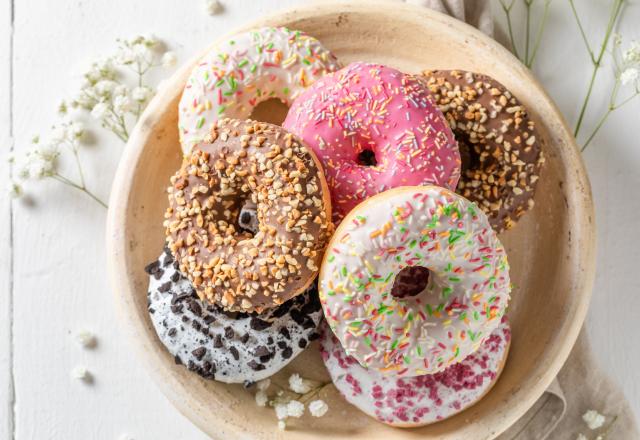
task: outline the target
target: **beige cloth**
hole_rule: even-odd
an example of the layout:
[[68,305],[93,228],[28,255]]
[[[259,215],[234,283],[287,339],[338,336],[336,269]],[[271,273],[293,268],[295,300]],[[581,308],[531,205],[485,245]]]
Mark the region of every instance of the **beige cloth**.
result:
[[[584,328],[567,361],[552,384],[527,413],[503,434],[497,440],[518,440],[575,439],[582,433],[589,440],[594,440],[600,435],[607,439],[640,440],[640,435],[634,416],[624,395],[617,385],[611,381],[599,367],[592,355]],[[494,32],[494,24],[491,12],[490,0],[403,0],[407,3],[425,6],[467,22],[504,44],[499,32]],[[591,431],[581,417],[588,410],[595,410],[606,416],[606,421],[600,429]]]
[[[585,330],[583,329],[567,361],[552,384],[538,401],[521,419],[498,438],[498,440],[515,440],[576,439],[580,432],[590,440],[602,435],[604,439],[640,440],[640,433],[633,414],[622,392],[599,367],[593,356]],[[604,424],[599,430],[591,431],[582,419],[582,415],[592,408],[607,417]]]

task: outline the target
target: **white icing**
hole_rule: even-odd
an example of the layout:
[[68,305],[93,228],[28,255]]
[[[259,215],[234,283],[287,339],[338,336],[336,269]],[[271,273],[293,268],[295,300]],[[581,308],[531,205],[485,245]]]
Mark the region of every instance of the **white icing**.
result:
[[[504,249],[482,211],[474,204],[446,189],[428,186],[396,188],[371,198],[353,210],[340,225],[327,249],[319,280],[320,297],[327,321],[349,355],[366,367],[388,375],[413,376],[435,373],[464,358],[477,349],[498,325],[508,303],[510,290],[508,263]],[[430,270],[429,282],[421,294],[400,299],[390,295],[395,275],[408,266],[423,266]]]
[[179,106],[179,128],[183,152],[188,153],[208,132],[213,121],[226,117],[240,119],[247,119],[257,104],[271,98],[277,98],[288,105],[307,87],[325,74],[340,69],[337,60],[318,40],[301,32],[282,28],[260,28],[255,30],[230,37],[208,53],[194,69],[187,81]]

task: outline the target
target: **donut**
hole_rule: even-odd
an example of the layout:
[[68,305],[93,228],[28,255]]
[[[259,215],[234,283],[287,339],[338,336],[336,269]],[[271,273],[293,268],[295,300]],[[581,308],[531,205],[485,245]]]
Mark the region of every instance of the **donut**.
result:
[[481,74],[456,70],[438,70],[423,72],[430,89],[453,131],[459,144],[462,158],[462,170],[457,192],[477,204],[486,213],[493,228],[499,232],[513,227],[520,218],[534,206],[535,189],[544,160],[540,145],[540,136],[526,109],[513,94],[500,83],[492,78]]
[[311,286],[306,292],[261,315],[225,311],[214,305],[203,302],[198,298],[190,281],[181,274],[171,253],[167,248],[158,260],[146,267],[149,274],[148,309],[151,320],[160,340],[178,364],[184,365],[190,370],[205,378],[230,383],[250,383],[273,375],[295,358],[310,342],[318,337],[317,327],[321,320],[322,314],[315,286]]
[[[168,246],[178,261],[180,269],[193,284],[199,297],[228,311],[261,313],[267,309],[278,306],[306,290],[317,275],[324,250],[333,231],[329,193],[321,168],[313,153],[291,134],[277,126],[260,122],[225,119],[214,122],[206,139],[194,147],[172,179],[168,192],[169,204],[164,221]],[[258,223],[255,235],[239,227],[238,218],[244,203],[255,205]]]
[[287,105],[307,87],[326,73],[337,70],[339,65],[334,55],[316,39],[302,32],[288,29],[263,27],[231,37],[221,42],[203,57],[190,74],[179,104],[179,129],[182,148],[185,153],[204,138],[215,120],[225,118],[247,119],[258,104],[272,98],[277,98]]
[[[348,354],[356,359],[362,366],[387,376],[405,377],[436,373],[461,360],[477,349],[498,325],[508,303],[511,289],[506,252],[482,211],[474,204],[449,190],[433,186],[395,188],[372,197],[357,207],[342,221],[327,248],[319,277],[319,292],[326,319]],[[418,288],[400,284],[401,290],[395,289],[396,278],[408,272],[411,277],[421,277]]]
[[422,78],[405,74],[384,65],[357,62],[324,77],[305,91],[293,103],[282,126],[300,137],[316,154],[322,162],[331,192],[334,217],[336,223],[360,202],[372,195],[397,186],[433,184],[454,189],[459,178],[460,160],[456,142],[443,116],[435,104]]
[[479,348],[458,363],[451,365],[441,372],[407,378],[392,378],[364,368],[353,358],[347,355],[337,339],[325,325],[321,325],[320,348],[325,365],[334,384],[347,401],[368,415],[382,422],[393,426],[406,428],[424,426],[450,417],[464,410],[482,399],[498,380],[507,358],[511,336],[510,327],[505,317]]

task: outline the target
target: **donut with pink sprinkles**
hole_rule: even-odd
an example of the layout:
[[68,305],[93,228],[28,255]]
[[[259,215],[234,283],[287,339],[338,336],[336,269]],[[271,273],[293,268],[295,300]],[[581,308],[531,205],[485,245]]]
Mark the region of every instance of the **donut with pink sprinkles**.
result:
[[419,427],[443,420],[459,413],[479,401],[494,385],[501,373],[507,357],[511,336],[510,327],[505,317],[500,324],[483,343],[478,350],[459,362],[438,373],[408,378],[389,378],[362,367],[354,358],[347,355],[339,342],[328,327],[324,324],[321,332],[320,347],[323,360],[334,384],[347,401],[368,415],[384,423],[397,427]]
[[460,175],[460,156],[455,138],[446,120],[434,101],[422,76],[406,74],[384,65],[358,62],[321,78],[295,99],[283,124],[284,128],[300,137],[313,150],[322,163],[332,197],[334,223],[338,221],[359,203],[369,197],[394,187],[431,184],[455,189]]

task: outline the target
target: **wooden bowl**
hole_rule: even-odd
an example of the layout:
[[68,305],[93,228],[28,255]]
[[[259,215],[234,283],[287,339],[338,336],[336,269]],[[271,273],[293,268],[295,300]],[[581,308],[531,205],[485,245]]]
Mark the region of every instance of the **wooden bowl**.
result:
[[[292,421],[286,432],[278,432],[273,409],[256,407],[252,394],[241,387],[203,380],[176,364],[158,340],[148,316],[146,295],[148,279],[143,266],[157,258],[163,246],[163,213],[168,202],[164,191],[170,175],[179,167],[180,155],[177,126],[179,97],[194,60],[179,71],[150,103],[130,140],[120,164],[111,197],[108,226],[109,261],[114,290],[123,325],[129,333],[155,380],[176,407],[212,438],[228,440],[232,438],[255,439],[277,438],[298,439],[335,438],[374,439],[434,438],[494,438],[524,414],[555,377],[567,357],[585,318],[594,276],[595,225],[591,193],[584,166],[574,140],[557,108],[528,70],[496,42],[466,24],[430,10],[397,3],[358,2],[354,3],[317,4],[264,18],[241,30],[264,25],[283,26],[303,30],[320,39],[345,63],[358,60],[380,62],[408,72],[418,72],[426,68],[441,69],[459,68],[489,74],[504,83],[529,108],[542,133],[543,148],[547,161],[538,186],[535,208],[512,230],[501,236],[509,255],[515,288],[509,314],[513,328],[512,348],[504,371],[496,385],[480,402],[451,419],[418,429],[396,429],[380,424],[346,403],[332,386],[321,395],[329,403],[330,411],[324,418],[306,417]],[[273,379],[284,384],[289,374],[297,371],[310,378],[329,379],[314,345]]]

